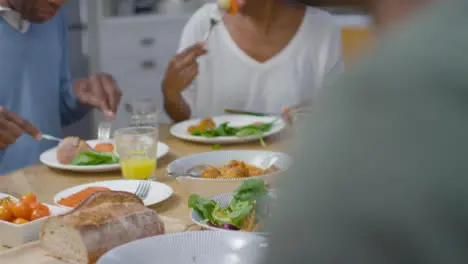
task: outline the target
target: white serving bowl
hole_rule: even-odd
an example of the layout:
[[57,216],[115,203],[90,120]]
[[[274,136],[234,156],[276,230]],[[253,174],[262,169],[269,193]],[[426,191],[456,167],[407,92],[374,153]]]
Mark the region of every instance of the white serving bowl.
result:
[[262,258],[267,254],[268,242],[265,238],[253,234],[237,232],[221,232],[202,231],[198,232],[184,232],[166,235],[155,236],[134,241],[124,245],[114,248],[102,256],[97,262],[97,264],[126,264],[130,263],[147,264],[161,263],[174,264],[202,263],[205,264],[251,264],[260,263]]
[[[248,179],[262,179],[267,183],[272,183],[282,172],[290,167],[292,163],[292,159],[289,155],[279,152],[252,150],[232,150],[230,151],[214,151],[187,156],[174,161],[168,165],[167,169],[169,175],[176,178],[186,189],[190,193],[195,193],[205,197],[210,197],[233,192],[239,187],[242,182]],[[280,169],[280,171],[255,177],[228,179],[209,179],[184,176],[178,176],[184,174],[191,168],[198,165],[210,165],[218,167],[224,166],[233,160],[243,161],[247,164],[253,165],[265,169],[273,164]]]
[[[47,217],[40,219],[23,224],[19,225],[0,220],[0,244],[5,246],[12,247],[18,246],[29,242],[38,240],[39,238],[41,226],[43,222]],[[45,204],[50,210],[51,216],[63,214],[69,210],[63,208],[51,205]],[[17,199],[11,196],[6,194],[0,193],[0,199],[8,197],[17,202]]]

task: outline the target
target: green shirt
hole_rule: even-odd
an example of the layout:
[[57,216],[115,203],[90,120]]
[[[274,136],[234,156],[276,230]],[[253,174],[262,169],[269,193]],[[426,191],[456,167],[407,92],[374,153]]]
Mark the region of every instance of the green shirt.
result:
[[311,263],[318,264],[443,264],[468,263],[468,0],[446,0],[415,16],[382,39],[375,53],[364,61],[361,65],[327,88],[316,105],[309,125],[300,141],[296,166],[283,176],[282,199],[279,203],[279,213],[272,217],[271,230],[270,253],[264,263],[273,264]]

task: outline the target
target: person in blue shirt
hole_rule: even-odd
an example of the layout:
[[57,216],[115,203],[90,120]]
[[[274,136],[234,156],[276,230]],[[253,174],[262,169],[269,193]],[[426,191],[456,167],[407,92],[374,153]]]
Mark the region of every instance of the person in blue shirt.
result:
[[45,150],[54,146],[54,142],[39,140],[42,133],[60,137],[62,127],[69,125],[79,120],[92,108],[97,108],[103,111],[108,117],[114,117],[120,102],[121,93],[114,80],[109,74],[98,74],[76,82],[72,82],[69,69],[67,42],[67,26],[64,13],[60,8],[65,0],[0,0],[0,175],[38,162],[40,154]]

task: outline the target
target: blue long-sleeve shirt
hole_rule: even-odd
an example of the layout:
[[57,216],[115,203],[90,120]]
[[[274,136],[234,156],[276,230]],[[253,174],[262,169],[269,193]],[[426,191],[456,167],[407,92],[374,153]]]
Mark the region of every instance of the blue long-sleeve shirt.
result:
[[[73,94],[68,59],[67,27],[63,11],[59,11],[54,18],[44,24],[32,24],[26,33],[22,33],[12,27],[0,17],[0,105],[18,114],[36,126],[41,132],[56,136],[60,136],[63,127],[81,119],[86,113],[88,108],[80,104]],[[6,150],[0,150],[0,175],[37,163],[41,153],[49,148],[54,147],[55,143],[48,141],[37,141],[28,135],[24,134],[12,145]]]

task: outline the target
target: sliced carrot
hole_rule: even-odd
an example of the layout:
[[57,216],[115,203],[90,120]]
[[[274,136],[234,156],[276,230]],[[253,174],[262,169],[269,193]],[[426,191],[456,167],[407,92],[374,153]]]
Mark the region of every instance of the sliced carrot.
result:
[[241,230],[248,232],[252,232],[254,226],[255,218],[255,205],[254,203],[254,208],[252,209],[252,213],[246,218],[244,222],[243,227]]
[[95,151],[100,152],[113,152],[114,150],[114,145],[110,143],[98,143],[94,148]]
[[80,203],[91,195],[97,192],[102,191],[107,191],[111,189],[104,187],[88,187],[88,188],[64,198],[63,198],[58,201],[58,204],[69,207],[74,207],[80,204]]

